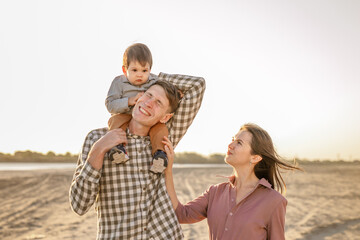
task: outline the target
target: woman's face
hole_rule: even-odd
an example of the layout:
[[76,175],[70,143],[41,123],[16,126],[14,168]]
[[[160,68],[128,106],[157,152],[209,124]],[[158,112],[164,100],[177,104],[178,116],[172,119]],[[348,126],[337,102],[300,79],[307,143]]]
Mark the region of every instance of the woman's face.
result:
[[240,166],[244,166],[244,165],[248,166],[252,156],[251,153],[251,145],[252,135],[249,131],[240,130],[232,139],[231,143],[228,145],[228,149],[227,153],[225,157],[225,162],[234,167]]

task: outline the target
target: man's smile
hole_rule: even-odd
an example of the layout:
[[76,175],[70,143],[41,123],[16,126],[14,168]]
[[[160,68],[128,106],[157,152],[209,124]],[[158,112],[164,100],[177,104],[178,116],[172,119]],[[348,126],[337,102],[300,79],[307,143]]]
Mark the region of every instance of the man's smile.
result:
[[145,109],[140,106],[139,107],[139,111],[142,113],[147,116],[150,116],[150,113]]

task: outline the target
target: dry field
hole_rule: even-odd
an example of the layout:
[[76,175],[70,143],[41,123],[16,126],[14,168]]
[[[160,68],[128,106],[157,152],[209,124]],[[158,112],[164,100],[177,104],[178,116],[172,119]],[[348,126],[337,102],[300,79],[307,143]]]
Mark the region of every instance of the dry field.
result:
[[[70,209],[68,201],[68,191],[74,170],[35,170],[33,171],[0,171],[0,239],[4,240],[29,239],[95,239],[96,233],[96,215],[93,209],[84,216],[80,217],[73,213]],[[285,175],[288,187],[286,196],[288,201],[286,220],[286,239],[303,240],[311,240],[360,239],[360,188],[357,184],[360,180],[360,164],[310,164],[304,166],[305,172],[296,172]],[[228,175],[232,172],[230,168],[179,168],[174,170],[175,182],[179,199],[183,202],[190,200],[203,192],[210,185],[225,181],[215,175]],[[182,225],[186,239],[202,240],[208,239],[208,233],[206,220],[199,223],[190,225]]]

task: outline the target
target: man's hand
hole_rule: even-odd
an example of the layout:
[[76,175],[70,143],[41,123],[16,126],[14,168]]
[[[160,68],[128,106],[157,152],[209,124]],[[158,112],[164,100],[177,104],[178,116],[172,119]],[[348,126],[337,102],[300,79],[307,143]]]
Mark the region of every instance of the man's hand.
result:
[[126,146],[127,142],[126,134],[123,130],[119,128],[120,129],[114,129],[108,132],[102,137],[97,141],[95,142],[90,151],[88,157],[88,161],[94,168],[98,170],[102,168],[104,156],[111,148],[121,143],[125,144]]
[[134,106],[139,98],[145,93],[143,92],[139,92],[136,96],[130,97],[128,99],[128,106]]
[[121,143],[122,143],[126,146],[127,142],[126,132],[119,128],[108,131],[102,138],[101,138],[94,144],[96,145],[97,144],[104,149],[105,153],[107,152],[113,147]]

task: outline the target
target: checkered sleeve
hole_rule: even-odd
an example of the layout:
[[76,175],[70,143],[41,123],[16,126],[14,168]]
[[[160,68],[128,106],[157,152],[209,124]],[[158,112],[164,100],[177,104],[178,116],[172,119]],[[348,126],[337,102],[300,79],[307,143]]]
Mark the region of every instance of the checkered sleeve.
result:
[[74,212],[80,215],[84,214],[88,211],[95,201],[97,195],[99,191],[99,183],[101,175],[101,170],[99,171],[93,168],[90,163],[87,162],[87,157],[93,144],[102,136],[106,133],[106,129],[97,129],[90,132],[87,136],[83,145],[82,150],[78,158],[77,165],[72,182],[69,193],[69,198],[71,207]]
[[165,80],[170,82],[180,89],[184,94],[184,95],[172,119],[168,124],[170,139],[175,147],[183,137],[193,121],[201,105],[205,90],[206,85],[205,80],[201,77],[196,77],[184,75],[177,74],[173,74],[159,73],[159,80]]

